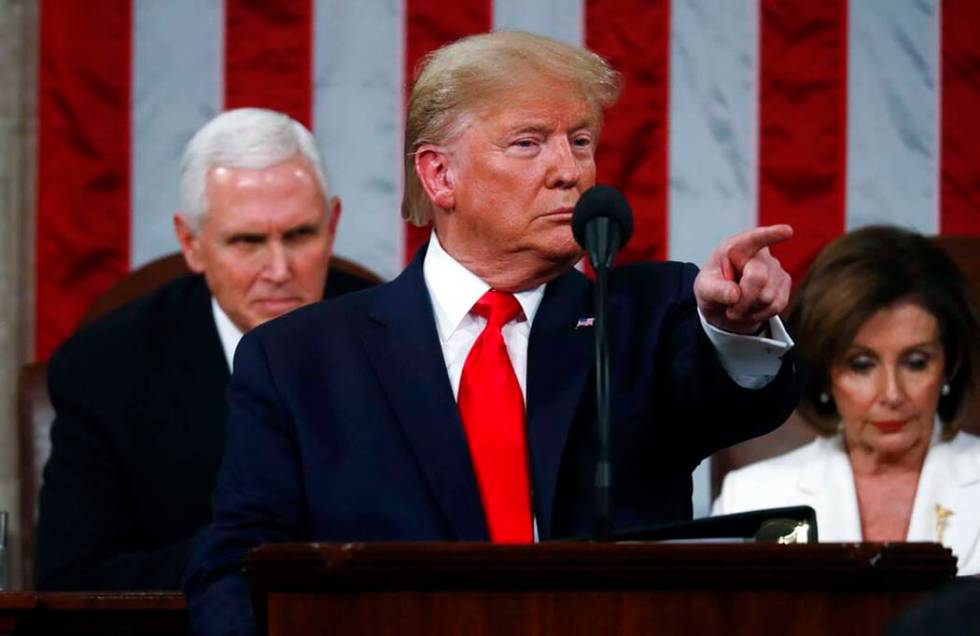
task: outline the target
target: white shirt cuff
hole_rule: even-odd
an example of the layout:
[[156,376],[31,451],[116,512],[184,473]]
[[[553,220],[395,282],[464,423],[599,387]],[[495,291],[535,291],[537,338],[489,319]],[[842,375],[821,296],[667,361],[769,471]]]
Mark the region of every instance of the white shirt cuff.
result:
[[749,336],[725,331],[709,324],[698,308],[698,313],[703,329],[717,352],[722,366],[734,382],[746,389],[761,389],[770,383],[778,373],[782,363],[782,358],[795,344],[787,332],[780,318],[775,316],[769,320],[770,337]]

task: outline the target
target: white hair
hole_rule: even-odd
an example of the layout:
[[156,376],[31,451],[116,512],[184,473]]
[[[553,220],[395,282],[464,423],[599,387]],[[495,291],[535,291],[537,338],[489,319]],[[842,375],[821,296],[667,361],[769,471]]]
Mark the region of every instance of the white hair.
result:
[[319,184],[325,201],[328,196],[328,186],[325,171],[312,134],[300,123],[280,112],[258,108],[240,108],[221,113],[198,130],[187,144],[181,162],[180,188],[183,210],[192,229],[196,231],[209,207],[207,195],[207,177],[211,170],[220,167],[254,169],[261,170],[290,160],[300,155],[307,160]]

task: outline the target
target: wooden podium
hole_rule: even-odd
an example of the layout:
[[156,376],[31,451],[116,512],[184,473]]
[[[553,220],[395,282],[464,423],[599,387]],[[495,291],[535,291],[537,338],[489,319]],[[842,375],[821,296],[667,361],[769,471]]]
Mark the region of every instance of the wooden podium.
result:
[[286,544],[262,546],[251,553],[246,562],[258,622],[271,636],[331,633],[337,635],[464,634],[474,636],[649,634],[876,634],[892,618],[956,575],[955,559],[947,548],[930,543],[781,545],[753,543],[643,544],[552,543],[512,546],[468,543]]

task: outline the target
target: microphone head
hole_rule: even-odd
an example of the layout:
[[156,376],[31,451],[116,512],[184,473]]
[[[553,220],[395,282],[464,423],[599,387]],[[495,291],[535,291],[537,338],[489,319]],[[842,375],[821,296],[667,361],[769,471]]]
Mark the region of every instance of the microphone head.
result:
[[586,247],[585,234],[585,229],[589,222],[598,218],[608,218],[619,228],[620,245],[616,247],[617,251],[627,244],[633,230],[633,222],[631,209],[624,195],[613,187],[605,185],[595,185],[584,192],[575,206],[572,219],[572,228],[575,239],[581,246]]

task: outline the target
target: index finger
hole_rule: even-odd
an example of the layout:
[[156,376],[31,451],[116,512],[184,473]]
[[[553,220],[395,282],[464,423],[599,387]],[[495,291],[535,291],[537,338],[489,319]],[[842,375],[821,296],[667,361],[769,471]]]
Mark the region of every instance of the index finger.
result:
[[734,236],[730,240],[728,252],[728,257],[737,268],[741,268],[757,253],[764,248],[786,240],[793,236],[793,228],[787,224],[778,224],[780,225],[765,226],[753,229]]

